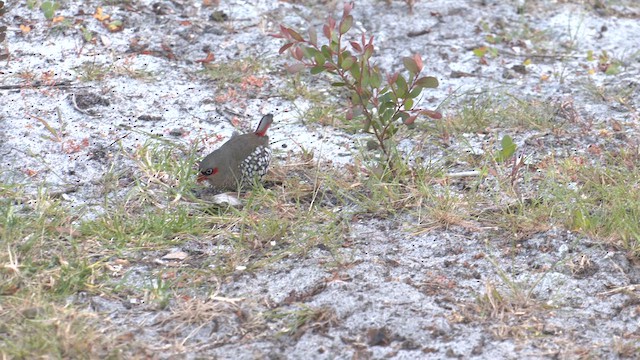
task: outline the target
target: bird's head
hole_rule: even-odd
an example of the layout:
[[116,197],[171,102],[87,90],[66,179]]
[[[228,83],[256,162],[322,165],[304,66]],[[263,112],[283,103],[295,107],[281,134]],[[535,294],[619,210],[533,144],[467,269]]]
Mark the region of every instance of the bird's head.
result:
[[216,175],[219,171],[219,167],[215,156],[210,156],[214,154],[213,153],[203,159],[199,166],[199,173],[197,178],[197,182],[201,182],[207,180],[211,181]]

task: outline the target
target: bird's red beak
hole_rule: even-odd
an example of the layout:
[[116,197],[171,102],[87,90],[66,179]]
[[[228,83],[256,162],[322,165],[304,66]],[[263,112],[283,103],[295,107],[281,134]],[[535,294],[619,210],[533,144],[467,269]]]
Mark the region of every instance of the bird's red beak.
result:
[[202,174],[198,174],[197,179],[197,183],[200,183],[206,180],[206,176]]

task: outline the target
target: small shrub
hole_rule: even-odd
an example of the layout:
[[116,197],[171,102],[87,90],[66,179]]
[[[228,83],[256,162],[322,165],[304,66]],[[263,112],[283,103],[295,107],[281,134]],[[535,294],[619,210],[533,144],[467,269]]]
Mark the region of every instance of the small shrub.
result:
[[271,36],[284,39],[286,43],[279,49],[281,54],[287,51],[297,62],[287,67],[288,72],[295,73],[308,68],[311,74],[329,73],[337,79],[331,85],[346,88],[351,96],[345,112],[347,121],[357,118],[363,119],[363,130],[374,135],[384,154],[388,165],[393,153],[393,144],[392,139],[398,130],[398,122],[408,125],[413,124],[419,116],[423,115],[435,119],[442,118],[439,112],[415,107],[416,103],[424,88],[437,88],[438,80],[431,76],[421,76],[423,64],[420,54],[403,58],[404,68],[408,74],[394,73],[386,74],[370,61],[374,53],[373,36],[368,37],[363,33],[358,40],[347,39],[346,35],[352,27],[355,18],[350,14],[354,3],[346,3],[339,24],[330,16],[324,25],[322,31],[327,44],[320,44],[315,28],[309,28],[307,39],[291,28],[281,25],[280,32]]

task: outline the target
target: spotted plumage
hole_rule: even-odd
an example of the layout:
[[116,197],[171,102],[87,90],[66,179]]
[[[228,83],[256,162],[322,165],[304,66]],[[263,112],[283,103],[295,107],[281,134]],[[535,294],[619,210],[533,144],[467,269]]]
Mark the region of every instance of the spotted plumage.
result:
[[270,113],[262,118],[255,132],[234,136],[216,150],[204,158],[200,164],[198,181],[207,180],[216,191],[235,191],[250,188],[266,174],[270,162],[271,152],[269,145],[269,139],[266,133],[273,120]]

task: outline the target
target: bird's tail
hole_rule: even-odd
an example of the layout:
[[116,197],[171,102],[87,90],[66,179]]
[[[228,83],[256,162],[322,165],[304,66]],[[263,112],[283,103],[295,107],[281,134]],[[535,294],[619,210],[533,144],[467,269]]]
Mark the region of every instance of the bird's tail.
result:
[[273,116],[272,114],[268,114],[264,116],[263,116],[259,123],[257,128],[255,132],[256,135],[261,136],[265,136],[268,129],[271,124],[272,124],[273,120]]

